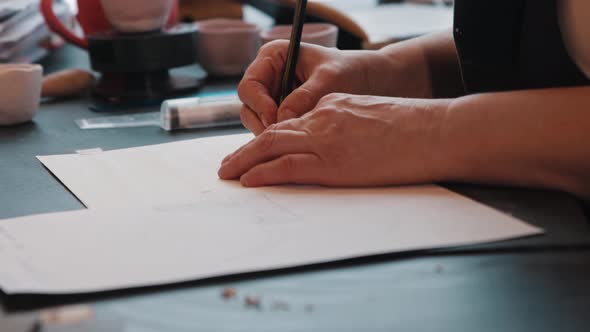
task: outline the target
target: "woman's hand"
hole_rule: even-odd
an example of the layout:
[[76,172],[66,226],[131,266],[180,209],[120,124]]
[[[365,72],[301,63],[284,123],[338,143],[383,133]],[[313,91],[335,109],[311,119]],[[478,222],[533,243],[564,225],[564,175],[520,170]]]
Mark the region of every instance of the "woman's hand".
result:
[[245,105],[241,112],[241,118],[244,125],[258,136],[269,125],[298,117],[313,109],[321,98],[326,95],[334,92],[381,95],[389,88],[385,89],[386,74],[391,66],[390,60],[386,55],[373,51],[344,51],[307,44],[302,44],[296,73],[296,89],[277,107],[288,47],[288,41],[276,41],[263,46],[258,56],[246,72],[238,88],[239,96]]
[[343,94],[330,94],[319,101],[313,110],[301,117],[272,125],[262,134],[224,159],[218,176],[223,179],[240,179],[244,186],[252,187],[290,183],[299,184],[316,184],[330,186],[366,186],[398,184],[429,183],[442,178],[446,167],[444,154],[438,147],[441,126],[450,100],[405,99]]
[[246,72],[238,88],[239,95],[245,105],[241,113],[242,123],[258,136],[269,125],[298,117],[313,109],[322,97],[334,92],[364,95],[391,96],[409,98],[429,98],[454,97],[460,95],[463,90],[452,32],[452,30],[425,36],[394,44],[377,51],[343,51],[302,43],[296,73],[296,88],[278,108],[277,104],[288,48],[288,41],[276,41],[263,46],[258,56]]

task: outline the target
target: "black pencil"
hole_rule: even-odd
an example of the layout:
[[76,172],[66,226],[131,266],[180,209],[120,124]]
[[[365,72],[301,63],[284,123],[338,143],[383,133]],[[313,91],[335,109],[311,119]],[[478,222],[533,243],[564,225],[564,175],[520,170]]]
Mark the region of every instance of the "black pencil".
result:
[[281,88],[281,94],[279,104],[280,105],[283,101],[292,91],[295,77],[295,73],[298,59],[302,33],[305,17],[306,8],[307,4],[307,0],[297,0],[291,34],[289,46]]

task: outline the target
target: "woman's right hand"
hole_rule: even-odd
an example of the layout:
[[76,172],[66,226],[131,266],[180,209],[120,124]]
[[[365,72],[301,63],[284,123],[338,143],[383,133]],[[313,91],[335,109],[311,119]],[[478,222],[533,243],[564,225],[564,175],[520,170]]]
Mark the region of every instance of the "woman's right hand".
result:
[[371,51],[345,51],[308,44],[301,45],[295,80],[295,89],[283,102],[279,107],[277,103],[280,94],[281,84],[288,48],[288,41],[275,41],[263,46],[255,60],[247,70],[238,88],[240,98],[244,104],[241,114],[242,124],[258,136],[267,127],[275,123],[299,117],[313,109],[322,97],[335,92],[355,94],[376,95],[382,94],[380,87],[379,73],[387,72],[389,58],[380,53]]

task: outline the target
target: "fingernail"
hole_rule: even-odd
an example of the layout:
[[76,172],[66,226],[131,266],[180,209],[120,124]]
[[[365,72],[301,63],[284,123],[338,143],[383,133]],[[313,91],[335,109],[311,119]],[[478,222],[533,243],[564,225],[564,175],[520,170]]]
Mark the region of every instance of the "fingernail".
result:
[[286,110],[282,110],[280,114],[281,118],[281,121],[284,121],[297,118],[298,117],[296,113],[288,109],[284,109]]

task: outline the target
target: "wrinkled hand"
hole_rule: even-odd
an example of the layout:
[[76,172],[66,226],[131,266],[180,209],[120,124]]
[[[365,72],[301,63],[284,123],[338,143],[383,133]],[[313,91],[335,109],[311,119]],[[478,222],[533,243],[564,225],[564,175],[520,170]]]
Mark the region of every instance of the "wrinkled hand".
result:
[[440,180],[445,170],[445,158],[438,146],[441,130],[449,100],[406,99],[342,94],[331,94],[321,99],[313,110],[301,117],[272,125],[260,135],[224,159],[218,175],[223,179],[239,179],[244,186],[253,187],[281,184],[314,184],[330,186],[365,186],[428,183]]
[[298,117],[313,109],[321,98],[329,93],[338,92],[361,94],[380,94],[375,90],[380,75],[386,67],[387,58],[379,53],[367,51],[344,51],[308,44],[302,44],[296,70],[295,89],[283,102],[280,107],[277,107],[288,48],[288,41],[276,41],[265,45],[261,49],[256,59],[247,70],[238,88],[238,94],[245,105],[241,111],[241,118],[243,125],[257,135],[270,125]]

